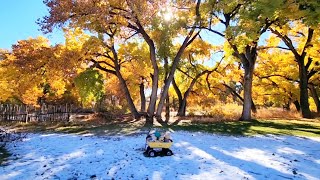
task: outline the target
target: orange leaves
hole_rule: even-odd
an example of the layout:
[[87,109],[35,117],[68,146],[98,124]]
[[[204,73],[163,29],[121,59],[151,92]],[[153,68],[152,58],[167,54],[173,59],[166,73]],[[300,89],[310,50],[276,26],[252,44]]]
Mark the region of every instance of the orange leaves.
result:
[[13,45],[12,52],[5,55],[0,68],[3,75],[0,80],[5,82],[0,85],[5,86],[10,85],[10,95],[3,96],[2,99],[15,96],[25,103],[30,104],[37,104],[38,97],[51,96],[60,97],[65,92],[67,84],[70,83],[70,79],[74,76],[76,65],[78,60],[76,50],[78,47],[74,46],[68,49],[60,44],[50,48],[48,40],[42,37],[19,41],[16,45]]

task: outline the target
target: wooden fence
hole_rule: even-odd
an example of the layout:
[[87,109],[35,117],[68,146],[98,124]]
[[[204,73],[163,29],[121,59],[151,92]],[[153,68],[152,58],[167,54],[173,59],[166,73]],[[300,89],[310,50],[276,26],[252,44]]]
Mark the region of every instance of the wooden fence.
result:
[[74,108],[73,106],[68,104],[62,105],[49,105],[43,104],[39,107],[35,107],[30,105],[22,105],[4,104],[0,104],[0,121],[21,121],[25,122],[36,121],[68,121],[72,113]]

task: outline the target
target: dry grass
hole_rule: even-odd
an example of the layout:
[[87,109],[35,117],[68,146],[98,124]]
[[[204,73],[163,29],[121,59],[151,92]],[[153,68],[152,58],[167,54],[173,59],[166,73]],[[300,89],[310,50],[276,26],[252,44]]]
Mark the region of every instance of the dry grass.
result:
[[119,116],[112,118],[105,114],[99,114],[91,113],[93,114],[86,113],[88,114],[82,113],[84,114],[77,114],[71,117],[69,122],[65,122],[52,121],[42,122],[30,122],[26,123],[22,122],[13,122],[15,121],[10,122],[0,121],[0,126],[4,127],[14,132],[52,132],[65,133],[88,134],[94,134],[98,135],[103,134],[109,134],[109,135],[122,133],[123,134],[128,134],[133,133],[140,130],[143,125],[139,120],[134,119],[129,115],[125,115]]
[[188,117],[185,118],[189,119],[191,122],[196,123],[208,123],[217,122],[234,121],[238,119],[239,119],[240,115],[241,115],[242,107],[236,104],[218,104],[208,109],[207,109],[201,112],[197,112],[195,109],[191,109],[191,112],[188,113]]
[[[184,117],[183,119],[188,120],[193,123],[202,123],[225,122],[236,121],[240,118],[242,111],[242,106],[235,104],[218,104],[209,109],[202,111],[195,111],[197,110],[191,108],[191,110],[188,114],[188,117]],[[300,119],[302,118],[300,113],[294,110],[288,111],[281,108],[275,108],[271,107],[273,108],[261,108],[257,109],[257,113],[252,113],[252,118],[255,119]]]
[[258,109],[257,113],[253,114],[253,117],[256,119],[298,119],[302,118],[300,113],[294,110],[289,110],[291,111],[284,110],[281,108],[261,108],[263,109]]

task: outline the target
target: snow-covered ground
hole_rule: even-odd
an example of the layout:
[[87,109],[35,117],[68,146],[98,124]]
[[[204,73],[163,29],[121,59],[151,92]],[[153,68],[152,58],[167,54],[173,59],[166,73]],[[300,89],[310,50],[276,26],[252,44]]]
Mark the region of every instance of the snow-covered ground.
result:
[[106,137],[84,136],[65,134],[31,134],[22,142],[18,142],[9,146],[9,151],[13,153],[6,166],[0,166],[0,179],[15,179],[19,180],[28,179],[32,180],[43,179],[147,179],[233,179],[314,179],[320,179],[320,138],[304,138],[288,136],[266,136],[244,137],[214,135],[201,133],[173,132],[174,145],[172,146],[173,156],[149,158],[142,155],[145,141],[145,135],[129,136],[111,136]]

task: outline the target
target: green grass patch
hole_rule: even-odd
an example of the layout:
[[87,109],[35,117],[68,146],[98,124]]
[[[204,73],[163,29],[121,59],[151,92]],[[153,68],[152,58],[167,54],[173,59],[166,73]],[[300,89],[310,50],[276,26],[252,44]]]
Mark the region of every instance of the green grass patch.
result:
[[[205,123],[193,122],[185,122],[181,124],[164,127],[162,128],[170,128],[174,130],[180,130],[197,132],[196,131],[229,135],[252,135],[263,134],[288,135],[310,137],[320,137],[320,120],[304,120],[268,119],[260,119],[258,120],[254,120],[249,122],[245,121],[217,122]],[[143,119],[139,123],[133,123],[127,122],[123,123],[95,124],[88,124],[64,122],[64,123],[53,122],[39,123],[5,123],[7,124],[0,123],[0,125],[7,126],[20,132],[43,132],[48,133],[52,132],[63,133],[86,134],[89,133],[97,135],[129,135],[144,132],[149,129],[143,127]]]
[[211,133],[218,133],[228,135],[249,135],[266,134],[285,135],[289,135],[309,137],[320,137],[320,121],[316,120],[317,121],[305,120],[264,120],[254,120],[249,122],[239,121],[230,122],[226,122],[204,123],[206,124],[198,123],[185,123],[181,125],[177,125],[170,128],[175,130],[198,131],[206,132]]

